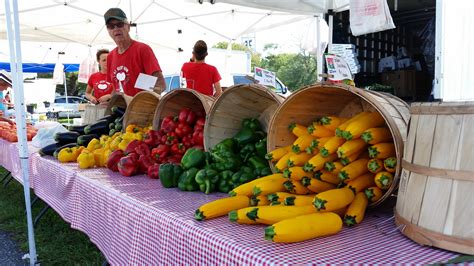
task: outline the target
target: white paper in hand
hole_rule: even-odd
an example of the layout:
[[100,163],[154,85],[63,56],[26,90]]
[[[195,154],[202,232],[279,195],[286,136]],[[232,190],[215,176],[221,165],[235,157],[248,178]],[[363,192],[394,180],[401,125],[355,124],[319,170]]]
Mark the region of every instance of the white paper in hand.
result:
[[140,73],[137,79],[135,84],[135,88],[142,89],[142,90],[153,91],[153,89],[155,86],[156,82],[158,78],[154,76],[145,74],[144,73]]

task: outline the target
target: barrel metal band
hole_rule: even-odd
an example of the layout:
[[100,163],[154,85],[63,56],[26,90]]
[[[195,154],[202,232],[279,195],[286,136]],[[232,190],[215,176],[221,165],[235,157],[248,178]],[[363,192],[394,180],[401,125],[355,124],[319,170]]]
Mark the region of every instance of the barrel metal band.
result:
[[448,177],[451,179],[466,181],[474,181],[474,171],[454,170],[438,168],[429,167],[411,163],[403,159],[402,164],[402,168],[411,172],[413,172],[421,175],[441,177]]

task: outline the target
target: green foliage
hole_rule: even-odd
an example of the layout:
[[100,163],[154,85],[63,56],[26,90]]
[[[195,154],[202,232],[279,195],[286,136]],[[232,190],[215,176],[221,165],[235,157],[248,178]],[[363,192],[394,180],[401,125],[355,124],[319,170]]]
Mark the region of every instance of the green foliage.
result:
[[[78,78],[78,72],[68,72],[70,73],[66,73],[67,85],[67,92],[69,96],[76,96],[84,94],[87,86],[87,84],[79,83],[77,82]],[[61,95],[65,94],[64,93],[64,84],[58,84],[56,87],[56,93],[58,93]]]

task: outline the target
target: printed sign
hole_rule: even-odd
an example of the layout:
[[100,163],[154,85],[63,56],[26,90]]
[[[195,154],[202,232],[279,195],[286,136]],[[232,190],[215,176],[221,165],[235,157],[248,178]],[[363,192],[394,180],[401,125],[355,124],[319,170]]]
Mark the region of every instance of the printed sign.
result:
[[273,86],[271,87],[276,87],[276,80],[275,73],[262,68],[256,67],[255,68],[255,80],[257,80],[259,84],[264,85]]
[[352,75],[349,67],[345,60],[343,58],[336,55],[330,54],[325,54],[326,63],[327,67],[328,79],[331,80],[335,81],[348,80],[353,80]]

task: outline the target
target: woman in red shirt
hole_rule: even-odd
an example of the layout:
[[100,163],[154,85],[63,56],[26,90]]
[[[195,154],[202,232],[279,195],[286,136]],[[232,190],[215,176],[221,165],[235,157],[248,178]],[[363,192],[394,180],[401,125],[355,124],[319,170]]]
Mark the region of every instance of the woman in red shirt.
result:
[[186,87],[207,95],[212,96],[218,97],[222,92],[220,84],[221,77],[215,66],[209,65],[205,63],[205,57],[208,55],[207,50],[207,45],[204,41],[200,40],[196,42],[193,48],[193,53],[192,62],[188,62],[183,64],[181,71],[182,71],[182,77],[186,79]]
[[101,103],[107,103],[111,97],[111,94],[114,90],[113,85],[107,81],[107,57],[110,52],[106,49],[102,49],[97,52],[96,56],[99,66],[100,71],[95,73],[91,75],[88,81],[88,86],[87,86],[85,95],[87,99],[89,99],[92,103],[96,104]]

